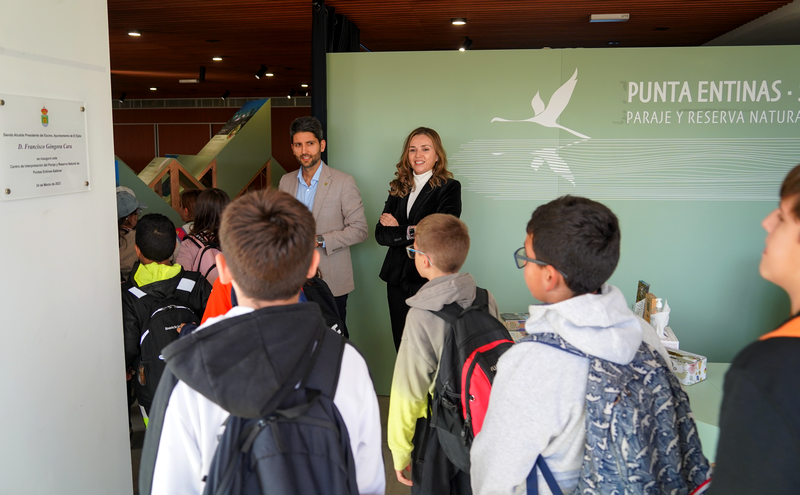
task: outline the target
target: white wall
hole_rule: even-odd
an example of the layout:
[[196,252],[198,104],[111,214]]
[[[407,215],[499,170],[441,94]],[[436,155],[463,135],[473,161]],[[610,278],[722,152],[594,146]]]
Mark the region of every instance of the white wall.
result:
[[91,192],[0,202],[0,388],[0,494],[123,494],[132,492],[126,409],[117,250],[107,8],[105,0],[26,0],[3,2],[0,18],[0,93],[86,102]]

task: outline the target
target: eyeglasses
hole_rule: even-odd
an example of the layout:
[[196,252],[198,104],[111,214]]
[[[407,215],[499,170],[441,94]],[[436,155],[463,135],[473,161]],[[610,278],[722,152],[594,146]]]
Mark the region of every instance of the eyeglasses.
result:
[[432,262],[432,261],[428,255],[423,252],[419,251],[420,250],[413,249],[411,245],[405,247],[408,257],[411,259],[415,259],[415,254],[418,253],[426,257],[426,258],[431,265],[435,265]]
[[543,266],[553,266],[565,279],[569,277],[563,272],[551,264],[546,262],[534,259],[528,258],[525,254],[525,247],[521,247],[514,253],[514,257],[517,268],[522,269],[528,261],[529,262]]

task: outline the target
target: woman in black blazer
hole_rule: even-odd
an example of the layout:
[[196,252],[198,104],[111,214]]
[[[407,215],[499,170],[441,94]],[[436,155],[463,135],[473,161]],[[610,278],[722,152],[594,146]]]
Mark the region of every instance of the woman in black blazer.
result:
[[450,214],[459,217],[462,209],[460,184],[447,169],[447,158],[438,133],[433,129],[421,127],[411,132],[405,141],[401,158],[396,166],[395,179],[390,182],[390,193],[375,231],[377,243],[389,247],[379,277],[386,282],[391,323],[395,346],[399,349],[408,308],[404,301],[415,294],[427,281],[417,273],[414,261],[408,257],[405,247],[413,243],[414,229],[417,223],[429,214],[438,213]]

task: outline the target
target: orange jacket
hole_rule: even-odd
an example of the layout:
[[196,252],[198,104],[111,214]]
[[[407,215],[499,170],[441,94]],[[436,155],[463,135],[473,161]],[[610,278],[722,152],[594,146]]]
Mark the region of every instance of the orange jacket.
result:
[[779,337],[800,337],[800,317],[795,317],[790,320],[774,331],[762,336],[759,340],[764,340]]
[[223,284],[218,277],[213,283],[212,290],[208,298],[205,311],[202,318],[201,324],[206,322],[207,319],[226,314],[233,306],[231,299],[232,284]]

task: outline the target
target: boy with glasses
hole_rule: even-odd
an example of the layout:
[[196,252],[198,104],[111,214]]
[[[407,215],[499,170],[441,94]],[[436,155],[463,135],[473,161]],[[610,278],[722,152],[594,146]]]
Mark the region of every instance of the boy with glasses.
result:
[[[455,216],[442,214],[431,214],[417,224],[414,245],[407,247],[407,254],[413,259],[420,275],[429,280],[414,296],[406,300],[410,308],[407,316],[393,376],[387,431],[389,449],[392,453],[397,479],[402,483],[412,487],[412,493],[441,494],[471,494],[469,474],[460,470],[451,463],[437,442],[436,429],[429,427],[429,395],[432,396],[448,325],[444,320],[431,312],[442,310],[445,305],[455,302],[463,308],[471,306],[476,297],[476,283],[471,275],[459,272],[468,254],[470,241],[467,226]],[[488,293],[488,312],[496,318],[500,317],[494,297]],[[411,468],[412,452],[415,462],[409,478],[406,469]]]
[[[622,365],[630,363],[644,341],[660,353],[668,364],[669,359],[654,330],[630,310],[620,290],[605,283],[616,267],[619,258],[620,232],[617,218],[606,206],[586,198],[565,196],[535,209],[528,224],[524,247],[515,252],[514,257],[518,267],[524,270],[525,283],[534,297],[545,304],[530,306],[526,330],[530,334],[553,333],[586,354]],[[584,455],[587,381],[590,360],[551,346],[537,343],[523,343],[515,345],[500,358],[493,384],[491,398],[481,432],[476,437],[471,450],[471,468],[472,488],[477,495],[524,493],[526,480],[539,456],[543,456],[562,492],[571,494],[577,486]],[[540,493],[550,495],[551,491],[539,474],[538,485]]]

